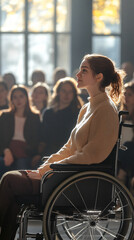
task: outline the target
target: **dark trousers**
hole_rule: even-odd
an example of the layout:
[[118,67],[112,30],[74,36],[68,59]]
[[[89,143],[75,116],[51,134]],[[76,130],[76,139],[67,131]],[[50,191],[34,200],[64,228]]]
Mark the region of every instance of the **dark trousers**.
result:
[[32,196],[40,193],[40,180],[32,179],[30,179],[27,175],[26,171],[12,171],[4,174],[1,180],[0,185],[0,225],[2,229],[0,236],[0,240],[13,240],[15,236],[17,228],[17,221],[16,217],[20,210],[21,205],[20,204],[17,200],[18,196],[20,198],[26,196]]

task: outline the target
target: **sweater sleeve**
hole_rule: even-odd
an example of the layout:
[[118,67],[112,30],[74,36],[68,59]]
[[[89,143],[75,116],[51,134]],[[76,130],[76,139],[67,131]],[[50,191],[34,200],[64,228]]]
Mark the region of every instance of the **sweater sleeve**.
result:
[[[49,163],[58,162],[63,159],[65,159],[71,156],[72,154],[71,150],[72,140],[72,132],[70,136],[70,137],[66,144],[56,153],[51,155],[47,161],[38,168],[39,171],[42,176],[44,173],[44,169],[43,169],[46,163]],[[81,120],[86,110],[86,105],[84,105],[81,110],[78,117],[77,123],[79,123]]]
[[105,160],[108,156],[112,150],[117,140],[118,136],[118,132],[119,124],[118,115],[117,113],[112,111],[112,112],[108,109],[100,108],[96,113],[92,120],[90,128],[90,132],[88,138],[88,142],[82,147],[81,151],[76,152],[71,156],[65,159],[63,159],[58,163],[63,163],[82,164],[96,164],[101,162]]

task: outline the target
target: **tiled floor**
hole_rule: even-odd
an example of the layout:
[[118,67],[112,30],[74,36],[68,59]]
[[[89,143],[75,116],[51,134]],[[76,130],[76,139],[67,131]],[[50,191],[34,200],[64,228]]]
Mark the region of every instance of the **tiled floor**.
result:
[[[35,221],[31,223],[29,227],[29,233],[33,233],[31,234],[37,233],[41,233],[42,231],[42,224],[40,223],[38,222],[40,221],[36,222]],[[15,240],[18,240],[18,235],[19,237],[18,230],[16,236]],[[29,238],[29,240],[33,240],[33,238]]]
[[[40,224],[38,220],[38,222],[33,221],[35,222],[30,223],[29,230],[29,232],[33,234],[34,233],[41,233],[42,231],[42,227],[41,222]],[[104,236],[104,240],[110,240],[114,238],[112,237],[111,239],[110,237],[106,238]],[[18,231],[17,233],[15,239],[15,240],[19,240],[18,236],[19,238]],[[66,240],[70,239],[66,236],[64,238],[64,236],[63,234],[63,239]],[[28,240],[32,240],[36,238],[28,238]],[[95,240],[97,239],[98,240],[98,237],[96,236],[97,237],[92,239]],[[114,223],[113,225],[113,230],[114,228]],[[90,237],[86,238],[86,239],[90,239],[88,238]],[[80,237],[79,240],[81,240]],[[85,240],[85,238],[83,239]]]

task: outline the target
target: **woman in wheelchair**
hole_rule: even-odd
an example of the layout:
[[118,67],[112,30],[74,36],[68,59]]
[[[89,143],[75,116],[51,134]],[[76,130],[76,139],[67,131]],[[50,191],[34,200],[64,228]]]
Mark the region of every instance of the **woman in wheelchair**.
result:
[[[79,71],[77,74],[77,87],[83,89],[87,89],[89,96],[89,102],[82,107],[78,117],[77,123],[75,127],[72,131],[68,142],[56,153],[50,156],[47,161],[40,166],[37,170],[13,171],[4,174],[1,180],[0,187],[0,227],[1,229],[0,240],[9,240],[14,239],[16,228],[16,217],[20,209],[20,205],[16,200],[18,196],[23,196],[39,194],[40,190],[40,184],[42,177],[50,168],[51,163],[74,164],[98,164],[104,161],[113,149],[118,137],[118,130],[119,126],[118,113],[115,104],[118,101],[122,91],[122,80],[124,76],[124,73],[116,69],[112,61],[107,57],[100,55],[90,54],[92,55],[86,55],[81,62]],[[111,87],[109,91],[106,90],[107,87]]]

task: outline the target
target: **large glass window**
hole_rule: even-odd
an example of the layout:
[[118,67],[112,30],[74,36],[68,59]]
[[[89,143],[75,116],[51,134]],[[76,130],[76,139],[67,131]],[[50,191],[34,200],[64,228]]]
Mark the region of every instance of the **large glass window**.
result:
[[52,82],[51,81],[52,74],[54,65],[54,42],[53,35],[51,34],[38,34],[36,35],[32,33],[33,34],[29,34],[29,40],[28,38],[29,46],[29,63],[28,67],[29,71],[29,82],[31,83],[30,81],[32,73],[35,69],[42,69],[45,73],[47,76],[48,83]]
[[28,0],[28,10],[29,8],[28,15],[28,31],[37,32],[53,32],[54,30],[54,0],[45,1],[41,0],[37,1],[38,0]]
[[101,54],[105,55],[109,57],[115,62],[117,66],[120,66],[120,56],[121,41],[120,37],[121,33],[121,24],[120,17],[121,1],[119,0],[93,0],[92,9],[92,20],[93,18],[92,25],[92,35],[93,33],[92,42],[92,52]]
[[0,3],[1,3],[0,6],[1,7],[0,11],[1,21],[0,28],[1,32],[10,32],[8,31],[15,32],[19,32],[24,31],[25,25],[24,11],[25,9],[25,0],[11,0],[9,1],[5,0],[1,0]]
[[14,74],[16,76],[20,83],[23,83],[24,81],[24,39],[23,34],[16,34],[10,33],[12,34],[2,34],[1,37],[2,48],[1,49],[1,69],[3,70],[2,72],[3,74],[6,73],[10,72]]
[[[34,70],[43,70],[46,75],[46,81],[50,84],[52,84],[52,77],[53,71],[55,67],[64,67],[69,74],[70,72],[70,35],[71,31],[70,22],[70,8],[71,0],[9,0],[11,1],[4,0],[0,0],[0,69],[0,74],[2,75],[8,72],[12,72],[16,77],[18,83],[24,83],[30,85],[31,83],[31,75]],[[63,44],[64,46],[64,54],[62,54]]]

